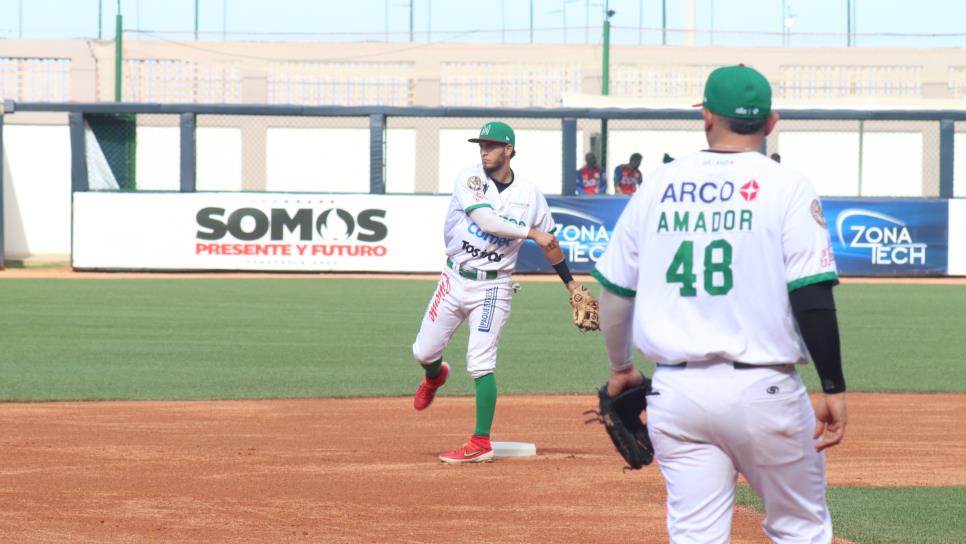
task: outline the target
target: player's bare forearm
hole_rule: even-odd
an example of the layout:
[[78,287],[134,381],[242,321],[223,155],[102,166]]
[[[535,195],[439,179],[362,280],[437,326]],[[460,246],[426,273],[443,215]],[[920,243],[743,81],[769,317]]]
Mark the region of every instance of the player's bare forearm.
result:
[[529,239],[534,240],[545,254],[545,255],[555,247],[559,250],[559,244],[556,238],[553,234],[539,230],[534,228],[530,228],[527,237]]
[[553,235],[549,235],[554,239],[548,243],[546,247],[541,246],[545,257],[558,274],[568,290],[572,292],[580,286],[573,278],[570,272],[558,240]]

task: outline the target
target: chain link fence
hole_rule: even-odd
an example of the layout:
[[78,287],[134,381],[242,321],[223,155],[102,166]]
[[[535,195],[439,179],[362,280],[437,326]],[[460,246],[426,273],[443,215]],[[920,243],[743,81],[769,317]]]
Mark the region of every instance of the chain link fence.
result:
[[[548,195],[558,195],[571,186],[588,153],[594,153],[607,179],[607,194],[614,194],[614,170],[636,153],[643,155],[641,170],[645,175],[666,161],[706,147],[703,124],[696,111],[638,112],[631,110],[396,109],[217,106],[199,107],[177,105],[162,111],[100,105],[84,113],[87,177],[83,185],[90,188],[148,191],[215,191],[431,194],[451,192],[456,172],[479,161],[479,147],[468,142],[488,120],[501,119],[516,129],[515,172],[539,186]],[[824,197],[921,197],[966,196],[966,123],[961,112],[934,112],[917,116],[904,112],[810,112],[795,109],[766,140],[765,153],[809,177]],[[575,119],[576,135],[567,136],[565,119]],[[194,174],[188,186],[183,183],[186,169]],[[952,115],[956,122],[941,123],[942,115]],[[942,132],[952,126],[952,143]],[[46,111],[65,111],[48,105]]]
[[201,114],[196,119],[196,188],[200,191],[341,192],[369,192],[369,117],[269,116]]

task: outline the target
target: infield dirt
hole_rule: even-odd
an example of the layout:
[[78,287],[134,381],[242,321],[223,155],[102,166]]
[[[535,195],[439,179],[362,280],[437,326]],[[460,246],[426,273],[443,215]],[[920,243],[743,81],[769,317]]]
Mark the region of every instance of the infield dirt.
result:
[[[537,457],[500,459],[490,464],[452,466],[437,462],[436,453],[461,445],[472,426],[473,398],[443,396],[426,412],[414,412],[409,398],[188,402],[127,402],[4,404],[0,416],[0,535],[8,542],[238,542],[581,543],[666,542],[663,480],[656,466],[627,473],[601,428],[584,424],[583,411],[596,405],[591,396],[501,397],[494,439],[537,443]],[[959,421],[966,408],[966,395],[851,394],[850,423],[845,442],[827,453],[830,485],[894,486],[905,485],[966,485],[966,429]],[[765,543],[758,512],[738,507],[734,525],[735,543]],[[909,422],[899,434],[895,422]]]

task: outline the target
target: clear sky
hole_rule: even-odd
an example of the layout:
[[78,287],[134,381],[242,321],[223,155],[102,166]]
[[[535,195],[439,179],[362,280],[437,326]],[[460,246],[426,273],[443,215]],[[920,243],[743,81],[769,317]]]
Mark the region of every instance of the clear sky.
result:
[[[531,39],[531,4],[534,43],[600,43],[603,2],[616,12],[612,19],[612,44],[687,44],[688,5],[693,6],[694,44],[729,46],[846,46],[850,4],[853,9],[854,44],[859,47],[966,47],[966,0],[488,0],[120,0],[126,33],[141,29],[140,38],[194,39],[196,5],[201,40],[241,39],[271,41],[410,41],[410,14],[412,10],[413,41],[463,43],[528,43]],[[68,39],[81,38],[113,38],[118,0],[0,0],[0,38]],[[662,4],[667,5],[666,24],[662,24]]]

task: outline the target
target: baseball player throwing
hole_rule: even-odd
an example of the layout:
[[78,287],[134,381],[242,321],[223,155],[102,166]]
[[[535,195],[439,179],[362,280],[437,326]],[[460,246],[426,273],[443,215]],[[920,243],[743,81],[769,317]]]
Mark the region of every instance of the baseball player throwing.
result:
[[[645,379],[633,369],[630,344],[657,365],[647,403],[647,427],[667,489],[667,521],[671,543],[728,543],[738,472],[743,475],[765,504],[764,532],[775,543],[829,543],[833,531],[827,506],[824,450],[842,441],[847,419],[844,381],[832,287],[837,283],[837,271],[820,202],[810,181],[759,153],[764,139],[774,128],[778,116],[772,112],[769,82],[756,70],[742,65],[715,69],[706,81],[702,113],[709,148],[660,167],[647,177],[620,217],[611,242],[592,273],[603,286],[600,317],[611,371],[606,393],[613,395]],[[814,411],[795,365],[806,364],[810,352],[824,391]]]
[[468,321],[470,330],[467,354],[467,368],[475,383],[476,427],[469,441],[460,448],[441,454],[439,460],[450,463],[490,462],[494,455],[489,437],[497,399],[497,387],[494,374],[500,333],[510,314],[512,293],[511,276],[520,248],[527,238],[537,243],[571,292],[571,299],[592,300],[594,305],[593,326],[596,327],[596,303],[583,287],[573,280],[553,231],[555,226],[545,197],[535,185],[517,176],[509,164],[515,153],[515,134],[511,127],[501,122],[490,122],[482,127],[478,137],[468,141],[479,144],[481,163],[462,170],[456,177],[451,201],[444,225],[444,237],[447,259],[435,292],[430,300],[412,349],[415,358],[425,369],[425,377],[414,395],[414,409],[425,410],[433,401],[437,391],[446,381],[450,366],[442,360],[442,354],[453,333],[464,321]]

